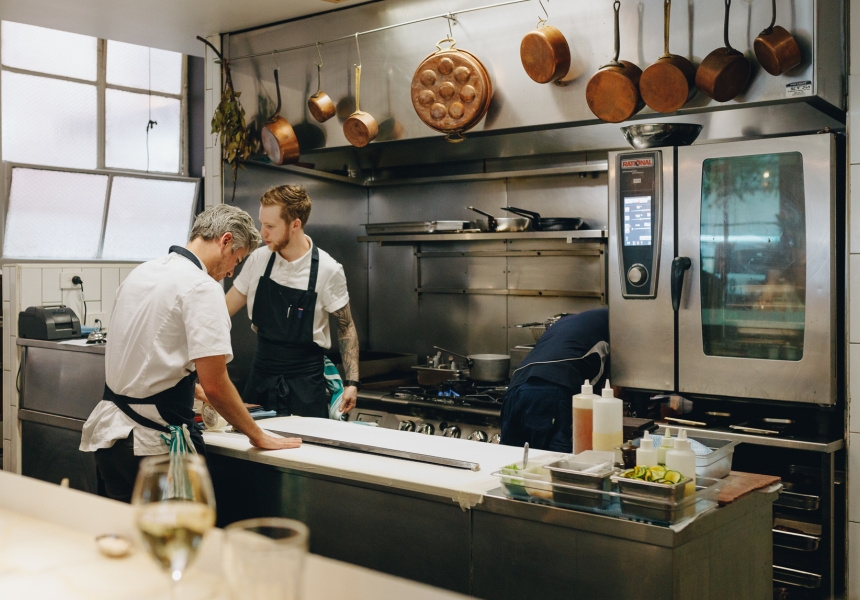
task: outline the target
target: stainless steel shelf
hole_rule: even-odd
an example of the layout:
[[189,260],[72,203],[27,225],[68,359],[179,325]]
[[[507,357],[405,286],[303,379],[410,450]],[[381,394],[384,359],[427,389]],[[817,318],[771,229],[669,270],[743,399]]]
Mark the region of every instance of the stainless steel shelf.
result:
[[430,293],[431,294],[480,295],[532,296],[555,297],[603,298],[603,294],[599,291],[539,290],[515,289],[444,288],[418,287],[415,291],[420,294]]
[[360,236],[356,239],[360,242],[375,242],[381,245],[392,244],[461,241],[487,241],[537,239],[564,239],[569,243],[595,241],[603,243],[608,239],[608,230],[601,229],[599,230],[560,231],[545,231],[494,233],[437,233],[415,234],[400,234]]

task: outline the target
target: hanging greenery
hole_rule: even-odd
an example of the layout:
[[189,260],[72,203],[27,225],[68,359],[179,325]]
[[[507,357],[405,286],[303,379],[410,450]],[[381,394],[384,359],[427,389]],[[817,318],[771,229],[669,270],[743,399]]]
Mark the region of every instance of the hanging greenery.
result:
[[198,35],[197,38],[212,49],[220,61],[222,72],[224,76],[224,87],[222,91],[220,101],[214,113],[211,123],[211,132],[219,135],[222,159],[231,166],[233,173],[233,188],[231,202],[235,199],[236,186],[239,168],[244,169],[244,163],[254,149],[254,143],[250,130],[246,125],[244,109],[239,101],[240,92],[234,90],[230,71],[229,62],[210,42]]

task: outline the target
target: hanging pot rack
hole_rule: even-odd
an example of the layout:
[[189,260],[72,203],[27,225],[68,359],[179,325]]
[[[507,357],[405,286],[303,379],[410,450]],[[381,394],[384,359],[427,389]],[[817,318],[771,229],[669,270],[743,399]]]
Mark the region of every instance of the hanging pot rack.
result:
[[[285,53],[346,40],[357,39],[358,36],[371,34],[395,28],[435,19],[447,19],[450,27],[451,22],[457,23],[457,15],[472,12],[495,8],[529,1],[531,0],[509,0],[509,1],[439,14],[390,25],[365,31],[357,32],[328,40],[311,42],[295,46],[285,48],[233,57],[227,60],[234,61]],[[214,61],[220,63],[220,58]]]

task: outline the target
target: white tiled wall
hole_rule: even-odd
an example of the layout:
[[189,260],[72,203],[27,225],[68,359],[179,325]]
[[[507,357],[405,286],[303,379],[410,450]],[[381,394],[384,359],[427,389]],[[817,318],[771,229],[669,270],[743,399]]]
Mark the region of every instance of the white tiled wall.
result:
[[[86,325],[93,325],[96,318],[100,319],[104,327],[109,328],[111,311],[113,306],[117,288],[136,264],[77,265],[65,263],[61,264],[8,264],[3,266],[2,289],[3,331],[3,469],[20,472],[20,430],[17,416],[18,404],[18,393],[16,387],[19,353],[17,343],[17,314],[28,307],[55,304],[64,304],[70,307],[83,323],[84,315],[83,301],[86,300]],[[60,275],[63,271],[79,273],[83,283],[83,295],[80,290],[61,290],[60,285]]]
[[[849,175],[848,220],[849,227],[848,242],[849,253],[847,290],[848,330],[848,371],[847,375],[848,395],[848,454],[847,458],[848,500],[848,551],[847,568],[848,582],[847,599],[860,600],[860,132],[856,136],[851,134],[852,125],[860,122],[860,20],[852,16],[860,13],[860,0],[849,0],[850,23],[849,38],[858,42],[850,45],[849,68],[848,129]],[[858,406],[852,406],[855,398]]]

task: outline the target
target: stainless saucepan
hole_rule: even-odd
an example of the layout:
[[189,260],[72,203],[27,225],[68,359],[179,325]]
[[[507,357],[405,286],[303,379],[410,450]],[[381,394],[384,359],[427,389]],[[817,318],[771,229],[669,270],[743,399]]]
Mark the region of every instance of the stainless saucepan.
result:
[[508,379],[510,368],[510,356],[498,354],[480,354],[464,355],[441,348],[437,346],[433,346],[434,349],[466,359],[469,367],[469,378],[475,381],[496,383]]
[[528,218],[520,217],[508,217],[498,218],[493,216],[486,212],[471,206],[467,206],[466,208],[487,217],[487,219],[475,219],[471,221],[483,232],[514,232],[527,231],[532,229],[531,222]]

